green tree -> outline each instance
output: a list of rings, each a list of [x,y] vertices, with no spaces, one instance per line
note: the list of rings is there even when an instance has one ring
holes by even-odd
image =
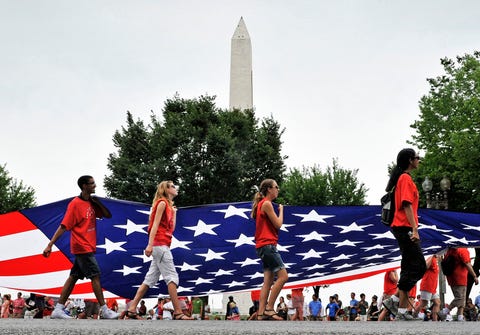
[[[479,212],[480,198],[479,188],[480,182],[480,159],[480,52],[476,52],[472,55],[465,55],[454,60],[446,58],[440,60],[445,72],[440,76],[426,80],[430,85],[430,91],[420,99],[420,118],[410,126],[417,131],[410,142],[426,152],[421,168],[416,175],[420,184],[426,175],[431,179],[435,187],[439,187],[440,181],[445,175],[451,179],[452,187],[449,193],[449,208],[454,210],[471,211]],[[433,192],[439,192],[438,188]]]
[[[114,144],[118,151],[109,155],[108,167],[112,174],[105,177],[105,188],[111,197],[150,203],[158,183],[162,180],[171,180],[180,185],[181,191],[175,202],[184,206],[210,203],[244,201],[252,197],[251,187],[265,178],[274,178],[281,182],[285,169],[281,153],[281,137],[283,131],[278,123],[271,117],[261,121],[257,120],[253,111],[221,110],[215,106],[215,97],[203,96],[196,99],[184,99],[177,96],[165,102],[161,119],[152,112],[151,123],[147,126],[140,120],[134,121],[132,114],[127,112],[127,126],[114,134]]]
[[[0,214],[6,213],[36,206],[35,199],[35,192],[33,188],[24,185],[22,181],[18,181],[9,176],[9,173],[6,169],[6,165],[0,166]]]
[[[338,161],[334,158],[332,166],[328,167],[324,173],[317,165],[309,168],[303,167],[302,170],[295,168],[291,169],[287,174],[284,181],[281,185],[280,201],[290,205],[318,206],[335,205],[342,205],[349,206],[366,204],[366,189],[363,183],[359,183],[357,176],[358,170],[348,170],[339,166]]]

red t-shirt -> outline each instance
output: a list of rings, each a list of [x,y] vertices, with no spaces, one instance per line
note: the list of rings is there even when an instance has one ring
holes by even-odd
[[[470,254],[467,248],[450,248],[445,255],[445,257],[450,256],[456,257],[456,264],[452,275],[448,276],[447,277],[448,284],[451,286],[467,286],[468,269],[465,263],[470,263]]]
[[[152,209],[152,213],[150,217],[149,223],[148,232],[150,232],[154,222],[158,206],[162,202],[166,203],[165,209],[160,220],[158,229],[154,238],[153,246],[166,246],[170,247],[174,229],[173,215],[173,211],[171,207],[166,199],[162,198],[157,201],[154,205]]]
[[[394,271],[392,270],[393,271],[388,271],[385,273],[384,280],[384,294],[388,295],[392,295],[396,293],[397,289],[397,283],[391,280],[390,277],[390,273]]]
[[[438,263],[436,257],[433,257],[431,263],[430,267],[427,269],[421,281],[420,286],[420,291],[424,291],[429,292],[433,294],[435,294],[437,290],[439,275],[439,268]]]
[[[263,204],[268,198],[263,198],[258,204],[257,208],[256,219],[256,228],[255,235],[256,247],[257,249],[266,245],[272,245],[270,244],[276,245],[278,241],[278,231],[268,217],[266,213],[261,210]]]
[[[395,190],[395,213],[393,221],[391,225],[393,227],[412,227],[407,218],[405,211],[403,207],[403,203],[407,202],[413,205],[412,206],[416,224],[418,227],[418,216],[417,214],[419,198],[419,194],[416,186],[411,177],[408,173],[403,173],[400,177],[397,183]]]
[[[69,231],[71,231],[70,249],[72,254],[83,254],[96,251],[96,217],[102,217],[102,213],[96,213],[92,203],[79,197],[75,197],[69,204],[61,224]]]

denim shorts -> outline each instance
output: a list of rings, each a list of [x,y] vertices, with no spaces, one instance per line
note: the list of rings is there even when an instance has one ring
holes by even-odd
[[[75,255],[75,259],[74,264],[70,272],[70,275],[79,279],[83,279],[86,278],[90,279],[97,276],[101,274],[99,266],[93,253],[87,253],[85,254],[79,254]]]
[[[256,250],[257,255],[262,261],[264,271],[270,271],[275,273],[284,268],[285,266],[281,257],[275,245],[266,245],[257,249]]]

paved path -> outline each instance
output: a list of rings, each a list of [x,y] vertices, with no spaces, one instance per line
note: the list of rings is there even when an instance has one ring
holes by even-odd
[[[102,334],[114,334],[133,335],[146,334],[151,335],[155,334],[216,335],[231,335],[270,334],[274,335],[285,334],[292,335],[299,334],[330,334],[341,335],[345,334],[366,335],[384,335],[388,334],[415,335],[423,335],[454,334],[458,335],[473,334],[480,334],[480,322],[424,322],[420,321],[404,322],[286,322],[264,321],[158,321],[116,320],[48,320],[0,319],[0,335],[15,334],[46,334],[65,335],[88,334],[93,335]]]

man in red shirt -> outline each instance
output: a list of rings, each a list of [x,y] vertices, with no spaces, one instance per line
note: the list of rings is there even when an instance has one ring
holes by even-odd
[[[119,314],[111,310],[106,306],[100,281],[100,269],[94,255],[96,248],[96,218],[111,218],[111,213],[97,198],[91,196],[95,191],[96,185],[92,176],[85,175],[79,178],[77,183],[81,190],[80,195],[76,197],[69,203],[64,217],[60,225],[43,252],[44,257],[49,257],[51,253],[53,245],[63,234],[67,230],[71,232],[70,246],[71,252],[75,257],[75,261],[68,278],[63,286],[59,300],[50,318],[69,319],[72,318],[65,313],[64,309],[66,301],[73,290],[78,279],[89,278],[96,298],[100,306],[101,316],[106,319],[117,319]]]
[[[437,322],[438,318],[438,314],[440,307],[440,297],[437,292],[438,283],[439,275],[439,267],[437,261],[437,255],[432,255],[426,259],[427,269],[421,281],[420,286],[420,297],[421,301],[415,309],[416,315],[423,309],[428,307],[429,302],[434,303],[431,309],[432,315],[432,320]]]
[[[467,277],[469,272],[473,276],[475,284],[478,285],[478,279],[472,266],[470,260],[470,254],[467,248],[449,248],[444,257],[454,257],[456,261],[453,273],[446,278],[450,287],[451,287],[454,298],[449,305],[449,308],[445,308],[444,311],[447,315],[452,308],[457,307],[457,321],[464,321],[463,311],[465,306],[466,298]]]

